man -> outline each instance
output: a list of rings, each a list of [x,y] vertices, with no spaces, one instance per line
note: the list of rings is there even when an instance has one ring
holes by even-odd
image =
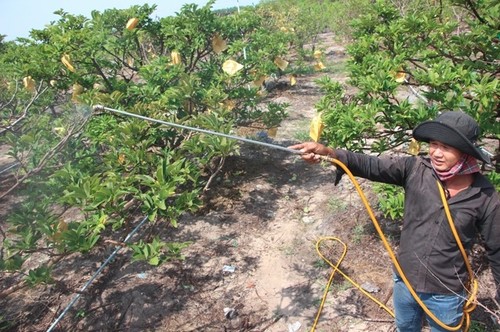
[[[464,301],[468,294],[466,287],[469,278],[464,260],[454,238],[445,214],[437,181],[445,188],[447,201],[456,229],[465,248],[470,249],[478,234],[482,237],[497,287],[497,299],[500,292],[500,200],[494,187],[480,172],[478,160],[489,163],[491,158],[475,145],[480,133],[478,125],[469,115],[459,111],[450,111],[442,114],[433,121],[423,122],[414,129],[413,138],[429,143],[429,157],[391,157],[381,158],[328,147],[314,142],[303,143],[289,147],[303,152],[302,158],[309,162],[319,162],[321,155],[330,156],[344,163],[354,175],[375,181],[398,185],[405,188],[405,209],[400,244],[397,257],[402,270],[424,304],[441,322],[451,327],[457,326],[462,319]],[[399,275],[395,271],[393,295],[397,329],[401,332],[421,331],[423,317],[426,316],[432,331],[448,331],[428,316],[412,296]],[[340,180],[343,172],[339,169],[336,181]]]

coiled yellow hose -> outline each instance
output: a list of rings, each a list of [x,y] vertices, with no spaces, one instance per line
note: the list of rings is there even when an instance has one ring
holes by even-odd
[[[470,326],[470,313],[475,309],[478,284],[469,262],[466,252],[462,244],[453,222],[444,191],[438,180],[437,183],[447,218],[466,265],[469,275],[470,280],[469,291],[469,297],[464,305],[464,312],[461,322],[456,326],[449,326],[440,321],[426,306],[420,299],[406,277],[376,218],[358,182],[346,165],[334,158],[321,155],[321,159],[337,165],[346,173],[353,184],[364,205],[377,232],[380,237],[385,248],[388,253],[395,268],[415,300],[421,307],[428,316],[440,326],[449,331],[459,331],[465,324],[464,331],[467,332]],[[333,269],[326,286],[321,303],[314,321],[311,332],[315,331],[318,322],[335,273],[337,272],[362,292],[386,311],[393,317],[396,315],[384,304],[373,297],[338,268],[345,256],[347,251],[347,245],[339,239],[334,237],[325,237],[318,240],[316,244],[316,250],[321,258],[330,265]],[[333,240],[343,244],[343,253],[335,265],[323,256],[320,250],[320,244],[326,240]]]

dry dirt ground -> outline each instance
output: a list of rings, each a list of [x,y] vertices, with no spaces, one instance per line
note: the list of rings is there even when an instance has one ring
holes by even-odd
[[[319,239],[326,238],[320,247],[321,252],[335,263],[342,253],[342,244],[327,237],[335,237],[345,242],[349,248],[340,269],[390,308],[392,307],[390,260],[352,184],[345,177],[337,187],[332,184],[336,168],[330,165],[308,165],[293,154],[256,145],[242,144],[240,155],[228,159],[222,172],[205,195],[205,209],[194,215],[183,215],[178,228],[164,226],[159,234],[152,234],[151,225],[144,225],[132,239],[147,239],[153,235],[159,235],[166,241],[191,241],[191,245],[184,251],[185,260],[168,262],[160,267],[153,267],[140,262],[131,263],[129,250],[121,250],[83,293],[78,293],[116,247],[104,244],[87,256],[74,255],[56,270],[56,284],[30,289],[23,289],[0,301],[2,314],[21,319],[14,331],[45,331],[76,296],[81,296],[52,331],[265,331],[270,332],[311,331],[332,269],[318,257],[315,247]],[[357,290],[340,275],[335,275],[315,331],[394,331],[391,316]],[[269,93],[269,99],[289,103],[289,117],[279,129],[272,143],[284,146],[297,142],[306,135],[315,104],[322,96],[314,80],[323,73],[299,76],[297,86],[291,87],[283,80]],[[344,49],[329,45],[326,49],[327,60],[331,64],[345,62]],[[397,246],[398,225],[381,220],[382,226],[393,246]],[[375,204],[369,181],[359,180],[370,201]],[[484,322],[490,322],[480,309],[474,314]],[[341,73],[328,72],[339,80],[345,80]],[[484,279],[491,283],[486,269]],[[137,216],[132,224],[137,224],[141,217]],[[4,282],[8,282],[8,276],[3,274]]]

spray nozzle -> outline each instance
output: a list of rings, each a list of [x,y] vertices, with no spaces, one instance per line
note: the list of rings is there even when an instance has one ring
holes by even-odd
[[[93,108],[94,113],[96,111],[104,111],[105,109],[103,105],[94,105]]]

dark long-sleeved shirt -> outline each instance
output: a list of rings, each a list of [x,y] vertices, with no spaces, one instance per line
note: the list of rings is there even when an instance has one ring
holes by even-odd
[[[421,292],[443,294],[462,291],[468,280],[468,275],[464,261],[450,228],[445,212],[437,184],[438,179],[428,159],[420,157],[378,157],[341,150],[336,150],[337,159],[344,163],[354,175],[374,181],[403,186],[405,191],[404,217],[399,248],[397,258],[406,276],[415,290]],[[481,173],[474,173],[473,185],[447,200],[456,229],[465,248],[470,249],[478,233],[482,236],[492,272],[498,288],[500,284],[500,199],[493,185]],[[339,168],[338,181],[342,173]]]

